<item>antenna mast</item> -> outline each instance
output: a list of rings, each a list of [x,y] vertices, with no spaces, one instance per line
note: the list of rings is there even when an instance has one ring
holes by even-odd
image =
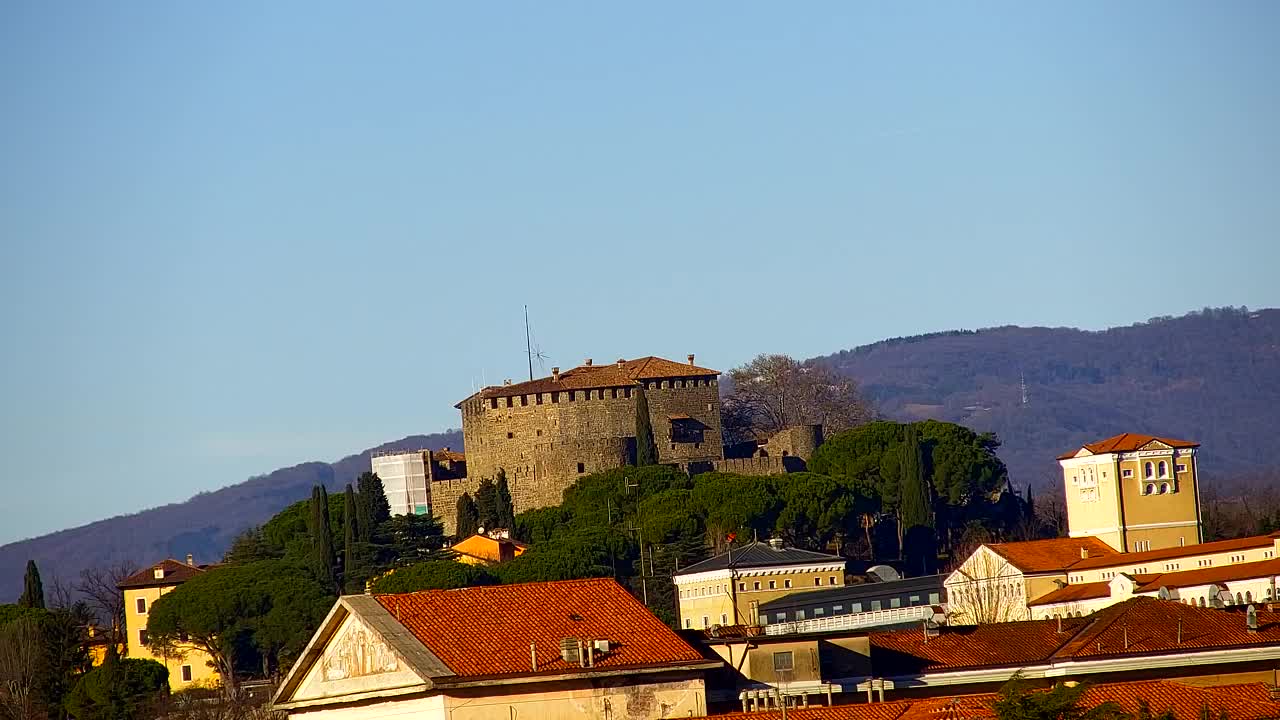
[[[534,344],[529,338],[529,305],[525,305],[525,354],[529,359],[529,383],[534,379]]]

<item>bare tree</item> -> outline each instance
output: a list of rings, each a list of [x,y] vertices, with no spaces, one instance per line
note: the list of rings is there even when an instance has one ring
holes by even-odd
[[[129,561],[121,561],[110,566],[85,568],[81,572],[79,581],[74,586],[75,591],[83,595],[87,604],[105,625],[104,631],[112,642],[121,642],[125,624],[125,612],[123,592],[118,587],[119,583],[136,572],[138,567]]]
[[[946,581],[950,619],[953,624],[984,624],[1027,619],[1026,593],[1023,574],[989,548],[981,546],[962,563]]]
[[[821,424],[827,433],[835,433],[864,423],[874,418],[874,412],[870,404],[862,395],[855,380],[838,375],[822,365],[799,362],[789,356],[777,354],[762,354],[741,367],[729,371],[731,390],[725,400],[725,414],[733,418],[744,417],[749,419],[751,429],[758,438],[767,437],[787,427],[804,424]]]
[[[43,638],[37,620],[24,616],[0,628],[0,718],[7,720],[36,720],[40,717],[39,686],[46,664]]]

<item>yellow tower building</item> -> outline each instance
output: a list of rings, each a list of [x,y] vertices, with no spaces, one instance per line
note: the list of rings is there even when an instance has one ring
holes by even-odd
[[[1057,458],[1064,474],[1069,537],[1096,537],[1120,552],[1138,552],[1198,544],[1202,539],[1196,458],[1198,443],[1147,435],[1126,433],[1085,445]]]

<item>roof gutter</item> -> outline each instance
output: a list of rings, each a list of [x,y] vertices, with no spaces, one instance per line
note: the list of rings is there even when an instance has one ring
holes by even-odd
[[[639,675],[649,675],[690,670],[711,670],[723,668],[725,663],[719,661],[699,661],[686,664],[657,667],[621,669],[548,675],[525,675],[512,677],[468,680],[454,680],[450,678],[435,678],[435,688],[442,690],[453,688],[480,687],[499,685],[509,685],[556,681]]]

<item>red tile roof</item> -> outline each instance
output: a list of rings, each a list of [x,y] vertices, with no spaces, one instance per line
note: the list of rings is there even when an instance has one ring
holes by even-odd
[[[1099,441],[1084,445],[1082,449],[1087,449],[1092,455],[1136,451],[1151,442],[1156,441],[1177,449],[1198,448],[1200,443],[1157,436],[1131,433],[1124,433]],[[1060,460],[1075,457],[1081,448],[1059,455]]]
[[[1095,537],[1083,537],[1081,538],[1059,538],[1019,542],[987,544],[988,547],[1024,573],[1051,572],[1064,570],[1083,560],[1082,550],[1092,559],[1103,560],[1121,555],[1103,541]]]
[[[178,585],[205,572],[210,566],[193,566],[170,558],[149,566],[120,581],[117,585],[119,589]],[[158,568],[164,569],[163,578],[157,579],[154,572]]]
[[[1273,720],[1280,717],[1280,703],[1270,700],[1268,687],[1263,683],[1213,687],[1199,687],[1166,680],[1106,683],[1087,686],[1081,704],[1092,708],[1107,702],[1114,702],[1126,713],[1137,715],[1140,701],[1146,702],[1155,717],[1169,710],[1179,719],[1201,717],[1202,708],[1208,706],[1211,718],[1224,713],[1232,720]],[[993,720],[995,716],[993,706],[998,697],[996,692],[920,699],[787,710],[787,717],[797,720]],[[715,720],[781,720],[781,711],[772,710],[752,713],[734,713],[712,716]]]
[[[1081,560],[1070,566],[1072,570],[1078,570],[1141,565],[1142,563],[1239,550],[1273,546],[1274,540],[1270,535],[1263,535],[1147,551],[1109,555]]]
[[[611,650],[593,661],[595,669],[678,667],[707,661],[612,579],[588,579],[469,588],[374,596],[377,601],[462,680],[483,677],[587,672],[580,665],[561,659],[561,639],[609,640]],[[531,661],[531,644],[536,648],[536,674]]]
[[[1101,581],[1097,582],[1072,584],[1051,592],[1027,603],[1028,607],[1101,598],[1110,596],[1110,581]]]
[[[920,630],[870,633],[873,663],[885,677],[985,667],[1017,667],[1070,659],[1075,661],[1118,656],[1183,653],[1196,650],[1242,648],[1280,643],[1280,612],[1257,610],[1259,630],[1248,632],[1243,608],[1224,610],[1202,608],[1145,596],[1131,599],[1079,618],[1064,618],[1060,625],[1055,619],[944,628],[941,634],[925,643]]]
[[[680,363],[652,356],[606,364],[583,365],[561,373],[558,380],[550,376],[519,383],[484,388],[477,395],[482,398],[503,397],[571,390],[608,388],[634,386],[640,381],[682,378],[714,377],[719,375],[719,371],[696,366],[691,363]]]

